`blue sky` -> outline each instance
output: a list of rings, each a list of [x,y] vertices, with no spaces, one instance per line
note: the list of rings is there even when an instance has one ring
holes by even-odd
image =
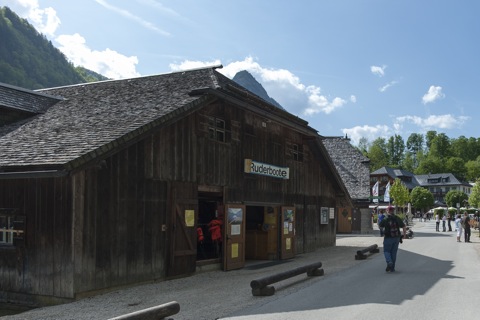
[[[0,0],[0,5],[9,7],[47,37],[71,62],[115,79],[157,74],[212,65],[223,64],[221,72],[231,78],[239,71],[248,70],[287,111],[304,119],[323,136],[349,136],[355,145],[363,136],[371,142],[377,138],[399,134],[406,140],[410,134],[434,130],[451,138],[462,136],[479,138],[480,60],[480,2],[476,0],[312,0],[296,1],[238,0],[234,1],[188,0]]]

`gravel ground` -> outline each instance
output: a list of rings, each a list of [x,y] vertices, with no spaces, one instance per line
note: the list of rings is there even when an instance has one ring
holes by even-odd
[[[294,259],[268,267],[257,268],[249,262],[244,269],[225,272],[219,270],[199,272],[190,277],[153,283],[115,291],[66,304],[35,309],[16,315],[0,317],[6,320],[20,319],[25,320],[53,319],[57,320],[70,319],[108,319],[173,301],[179,302],[180,312],[168,318],[177,320],[186,319],[211,320],[226,316],[235,311],[262,301],[266,302],[298,290],[334,273],[350,268],[364,260],[355,260],[355,253],[359,250],[374,244],[382,247],[382,238],[377,235],[354,235],[338,236],[336,246],[320,249],[312,253],[297,255]],[[274,284],[276,291],[274,296],[268,297],[256,297],[252,295],[250,284],[252,280],[276,273],[293,269],[300,266],[320,261],[325,272],[323,277],[307,277],[303,274]]]

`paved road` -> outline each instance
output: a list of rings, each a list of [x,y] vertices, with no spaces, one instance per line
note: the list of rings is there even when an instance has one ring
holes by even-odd
[[[473,243],[456,242],[455,232],[435,232],[435,222],[426,222],[419,228],[415,228],[415,239],[406,240],[401,244],[395,273],[386,273],[384,260],[382,254],[370,257],[367,261],[351,269],[344,270],[295,292],[266,303],[260,302],[253,306],[232,314],[224,319],[234,320],[269,319],[300,319],[304,320],[315,319],[366,319],[370,320],[383,319],[476,319],[480,316],[478,294],[480,290],[480,258],[478,252],[478,231],[473,232]]]
[[[434,222],[415,223],[416,238],[403,244],[399,254],[398,273],[385,275],[385,267],[381,253],[372,255],[366,260],[354,260],[356,251],[374,244],[383,245],[378,233],[367,235],[338,235],[336,247],[323,248],[311,253],[297,255],[294,259],[274,264],[249,261],[245,268],[227,272],[218,270],[199,272],[190,277],[142,285],[110,292],[63,305],[41,308],[15,315],[1,317],[2,320],[64,320],[107,319],[177,300],[180,305],[180,312],[170,318],[177,320],[210,320],[237,315],[251,314],[260,316],[245,319],[362,319],[433,319],[451,319],[465,311],[458,311],[457,302],[473,304],[480,285],[477,274],[479,264],[480,240],[475,230],[472,244],[456,243],[454,233],[435,233]],[[276,294],[269,297],[253,297],[249,281],[318,261],[322,261],[326,276],[310,278],[302,275],[275,284]],[[463,319],[472,319],[468,313]],[[463,296],[474,297],[459,299]]]

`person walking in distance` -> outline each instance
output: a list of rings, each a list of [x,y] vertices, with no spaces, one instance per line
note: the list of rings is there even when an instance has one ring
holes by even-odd
[[[385,218],[380,222],[380,227],[384,228],[384,238],[383,243],[384,251],[384,255],[387,265],[386,272],[395,272],[396,260],[399,244],[402,239],[406,234],[406,227],[403,221],[399,217],[394,214],[394,209],[391,205],[387,209],[387,214]],[[400,228],[404,229],[402,234]]]
[[[455,226],[457,234],[457,242],[461,242],[460,237],[461,239],[463,229],[462,226],[462,220],[460,215],[459,213],[456,217],[455,222]]]
[[[464,215],[463,219],[464,235],[464,240],[467,244],[467,242],[472,242],[470,241],[471,231],[470,222],[470,218],[467,212],[465,212]]]
[[[379,227],[380,233],[380,237],[383,237],[384,235],[384,231],[382,227],[380,227],[380,224],[382,220],[383,220],[385,216],[383,212],[384,211],[380,211],[380,213],[378,215],[377,219],[377,223]]]
[[[436,231],[441,231],[439,230],[440,222],[440,218],[438,213],[435,214],[436,227]]]
[[[447,218],[445,213],[442,217],[442,224],[443,232],[446,232],[446,222]]]
[[[451,223],[452,219],[452,216],[449,212],[448,214],[448,218],[447,216],[448,224],[448,231],[452,231]]]

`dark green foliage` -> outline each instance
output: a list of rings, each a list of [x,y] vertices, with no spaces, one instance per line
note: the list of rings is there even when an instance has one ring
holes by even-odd
[[[86,80],[86,82],[93,82],[97,81],[108,80],[108,78],[102,75],[95,72],[82,67],[76,67],[75,69],[78,74],[82,76],[82,78]]]
[[[446,204],[450,207],[456,207],[458,203],[462,208],[465,204],[467,200],[468,202],[468,194],[467,196],[464,192],[457,190],[450,190],[445,196],[445,200]]]
[[[434,200],[433,196],[431,192],[425,188],[418,186],[411,191],[410,196],[411,203],[413,207],[418,208],[431,208],[434,204]]]
[[[25,20],[19,17],[7,7],[0,7],[0,37],[1,41],[0,52],[0,82],[9,84],[29,89],[36,89],[61,86],[87,82],[93,77],[87,72],[79,73],[75,67],[66,59],[65,55],[52,45],[52,43],[39,33]]]
[[[480,138],[473,137],[469,138],[462,136],[453,140],[444,133],[438,133],[435,131],[428,131],[425,135],[417,133],[413,133],[408,137],[406,145],[403,143],[403,139],[397,135],[390,137],[387,144],[385,138],[378,138],[370,144],[366,138],[360,139],[359,148],[363,154],[370,159],[370,170],[374,171],[384,166],[404,169],[419,175],[425,174],[446,173],[452,173],[461,181],[474,181],[480,178]]]

